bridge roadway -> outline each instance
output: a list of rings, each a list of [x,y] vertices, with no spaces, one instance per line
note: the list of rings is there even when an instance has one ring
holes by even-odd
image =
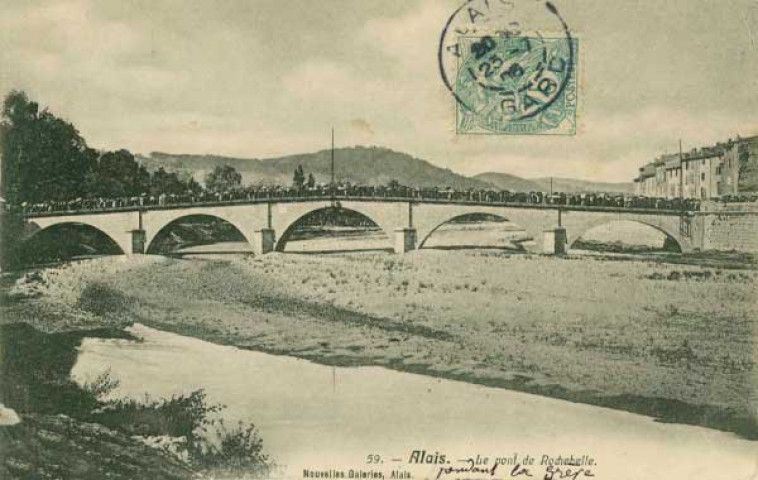
[[[283,249],[297,222],[310,213],[335,206],[361,214],[373,221],[394,241],[394,252],[402,253],[421,247],[435,230],[452,219],[472,214],[490,214],[512,222],[523,228],[535,241],[535,245],[526,247],[535,252],[549,254],[562,253],[590,228],[616,221],[631,221],[647,225],[660,231],[684,253],[700,247],[700,234],[697,220],[700,212],[634,208],[480,201],[472,200],[414,199],[395,197],[365,197],[341,196],[333,199],[321,197],[291,197],[176,204],[120,207],[92,210],[26,213],[23,240],[28,240],[39,232],[57,225],[70,224],[86,225],[100,231],[112,239],[125,254],[147,253],[160,232],[179,220],[191,215],[208,215],[229,222],[248,240],[257,255]]]

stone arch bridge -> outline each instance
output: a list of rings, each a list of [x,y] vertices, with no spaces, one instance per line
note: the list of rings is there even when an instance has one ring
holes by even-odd
[[[615,221],[630,221],[642,223],[661,231],[684,252],[701,248],[697,231],[696,213],[684,214],[678,211],[529,204],[495,204],[487,202],[458,201],[340,198],[339,200],[319,199],[280,199],[261,201],[229,202],[222,204],[198,204],[119,208],[95,211],[40,213],[27,215],[22,241],[27,240],[39,232],[57,225],[70,224],[87,225],[100,231],[112,239],[125,254],[145,253],[160,232],[179,219],[194,215],[212,216],[226,221],[238,229],[252,246],[255,253],[260,254],[283,249],[292,228],[303,217],[317,210],[335,207],[353,211],[366,216],[380,227],[394,242],[394,252],[403,253],[420,247],[434,230],[453,219],[470,214],[489,214],[503,218],[520,226],[535,240],[535,245],[526,249],[545,254],[562,253],[588,229]]]

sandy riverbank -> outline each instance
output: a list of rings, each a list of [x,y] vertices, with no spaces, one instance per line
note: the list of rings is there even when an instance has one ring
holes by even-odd
[[[11,298],[27,298],[16,304],[36,310],[33,321],[46,329],[77,328],[99,325],[125,325],[134,320],[156,328],[251,349],[302,357],[329,364],[371,364],[476,382],[643,413],[665,420],[709,426],[755,438],[755,353],[757,272],[634,261],[616,262],[590,258],[552,258],[481,251],[421,251],[402,257],[381,253],[324,256],[275,254],[261,258],[243,257],[221,260],[177,260],[155,257],[98,259],[49,270],[10,289]]]

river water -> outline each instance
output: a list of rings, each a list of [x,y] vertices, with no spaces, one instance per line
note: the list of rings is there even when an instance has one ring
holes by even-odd
[[[438,477],[440,465],[408,463],[414,451],[425,451],[427,456],[445,455],[446,466],[463,467],[465,458],[488,456],[490,467],[497,457],[516,457],[522,464],[528,454],[536,461],[529,468],[534,478],[544,479],[546,467],[540,464],[544,455],[581,457],[588,454],[596,464],[588,468],[595,477],[585,476],[585,471],[575,478],[615,479],[683,479],[732,480],[757,478],[758,443],[706,428],[658,423],[647,417],[511,391],[393,371],[377,367],[329,367],[286,356],[277,356],[218,345],[156,330],[137,324],[129,330],[144,342],[108,339],[84,339],[72,376],[77,382],[89,381],[108,368],[121,385],[110,395],[120,397],[163,397],[204,388],[210,402],[226,404],[225,421],[250,420],[258,427],[266,452],[282,467],[283,478],[304,478],[303,469],[350,474],[350,470],[383,473],[388,480],[393,473],[409,472],[414,479]],[[483,474],[469,478],[510,478],[511,466],[498,468],[494,476]],[[378,455],[381,463],[374,465],[366,463],[368,455]],[[440,478],[467,478],[452,474]]]

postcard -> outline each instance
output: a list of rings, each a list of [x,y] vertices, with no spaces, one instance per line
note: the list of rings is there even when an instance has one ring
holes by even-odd
[[[0,12],[0,479],[80,479],[641,480],[747,480],[758,476],[758,1],[610,0],[131,0],[10,0]]]

